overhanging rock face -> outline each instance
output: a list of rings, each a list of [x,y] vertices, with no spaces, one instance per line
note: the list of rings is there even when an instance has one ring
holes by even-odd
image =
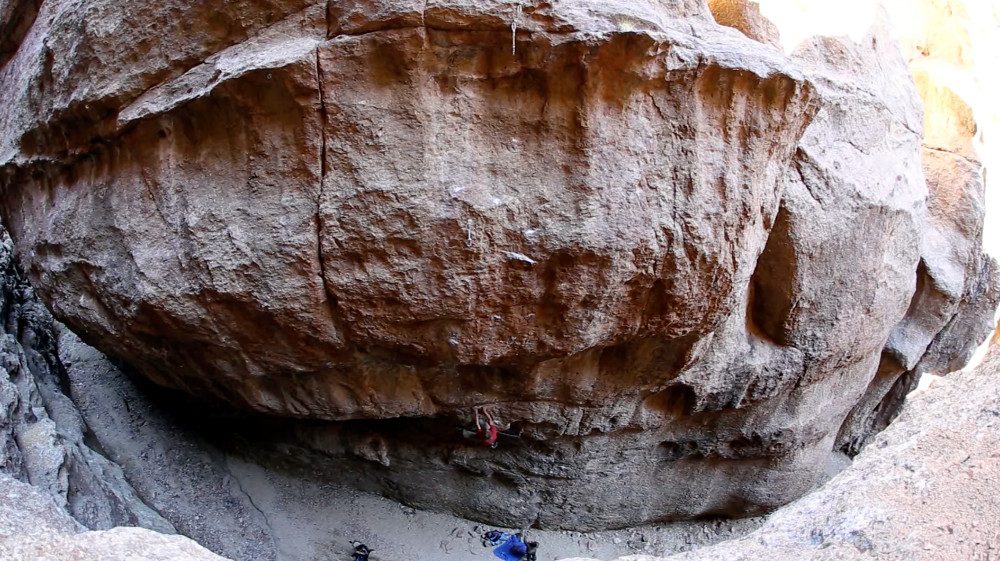
[[[436,0],[425,2],[128,2],[46,2],[0,74],[3,213],[26,271],[55,314],[100,349],[124,359],[157,383],[275,415],[343,422],[296,430],[295,454],[313,464],[355,456],[359,465],[335,473],[410,502],[513,525],[604,527],[709,514],[752,514],[786,503],[811,487],[846,416],[872,382],[885,342],[912,302],[928,218],[920,152],[921,107],[905,65],[889,41],[877,33],[862,45],[820,40],[792,58],[714,22],[706,5],[693,1],[530,3]],[[522,435],[496,451],[453,446],[454,428],[476,404],[489,404]]]

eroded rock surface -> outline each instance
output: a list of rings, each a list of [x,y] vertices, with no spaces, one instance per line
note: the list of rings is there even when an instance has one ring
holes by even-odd
[[[922,559],[937,561],[959,561],[990,558],[997,547],[996,537],[1000,531],[1000,509],[994,489],[1000,482],[1000,385],[996,384],[1000,369],[1000,346],[994,346],[984,363],[974,370],[935,380],[931,386],[912,397],[897,420],[875,438],[850,467],[820,489],[774,513],[760,529],[740,539],[670,557],[630,556],[619,561],[728,561],[760,559],[791,560],[889,560]]]
[[[395,4],[356,31],[348,5],[332,4],[328,16],[311,5],[170,81],[154,82],[155,59],[128,71],[151,82],[140,96],[126,96],[115,115],[91,126],[95,137],[115,136],[112,150],[74,159],[73,152],[97,148],[45,136],[62,124],[56,109],[17,99],[43,122],[26,125],[11,169],[11,226],[25,239],[25,263],[43,295],[69,324],[138,365],[160,383],[210,393],[270,412],[335,419],[425,415],[489,400],[556,399],[569,392],[577,403],[639,388],[633,380],[610,379],[592,390],[554,374],[531,374],[541,362],[645,339],[693,341],[710,333],[737,305],[737,287],[747,283],[780,195],[776,183],[812,110],[808,86],[794,66],[774,51],[754,52],[750,42],[702,17],[652,4],[537,9],[505,15],[506,4],[431,3],[414,27],[407,3]],[[20,159],[72,159],[81,179],[34,182],[26,172],[49,165]],[[28,42],[7,68],[16,68],[33,50]],[[43,221],[27,219],[39,204],[51,210]],[[82,33],[65,38],[88,43],[104,38]]]
[[[976,146],[981,123],[989,129],[991,110],[981,106],[979,116],[965,100],[972,97],[968,79],[978,79],[969,54],[980,47],[973,43],[968,11],[964,3],[947,1],[892,5],[893,13],[910,15],[914,8],[920,16],[904,22],[903,49],[924,107],[924,135],[922,161],[928,188],[928,219],[921,243],[916,291],[904,319],[893,330],[873,382],[844,425],[837,441],[841,448],[853,455],[894,417],[904,397],[924,373],[947,374],[964,366],[993,326],[994,314],[1000,304],[1000,280],[996,262],[983,254],[985,209],[985,170]]]
[[[111,529],[117,526],[141,526],[173,534],[174,527],[140,500],[118,466],[93,449],[90,429],[65,391],[64,366],[58,355],[55,327],[52,318],[15,266],[11,239],[0,226],[0,362],[3,372],[0,376],[0,472],[34,485],[86,527],[97,530]]]
[[[799,496],[816,482],[845,417],[862,400],[863,414],[841,440],[865,439],[870,431],[867,412],[885,401],[869,388],[876,376],[886,342],[903,317],[936,361],[959,362],[962,348],[933,343],[965,306],[976,315],[996,275],[974,244],[975,219],[945,247],[928,241],[929,229],[950,225],[946,211],[928,213],[920,153],[922,119],[917,91],[892,41],[877,32],[862,43],[818,39],[792,57],[719,24],[701,1],[513,3],[472,0],[206,3],[91,0],[45,2],[0,74],[0,93],[10,102],[0,117],[3,214],[17,242],[19,260],[54,313],[93,345],[128,362],[159,384],[271,414],[335,422],[271,422],[275,455],[409,502],[511,526],[614,527],[667,518],[761,513]],[[493,451],[464,446],[457,430],[475,404],[490,404],[520,435]],[[925,270],[944,292],[914,299]]]
[[[759,5],[752,0],[709,0],[708,4],[714,18],[719,24],[736,29],[748,37],[757,41],[780,48],[780,33],[774,24],[762,15]]]

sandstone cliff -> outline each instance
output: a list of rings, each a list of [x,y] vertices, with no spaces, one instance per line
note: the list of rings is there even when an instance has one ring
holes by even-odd
[[[904,60],[888,35],[877,29],[861,42],[816,38],[790,56],[715,22],[708,3],[692,0],[550,3],[443,0],[388,2],[67,0],[38,3],[20,0],[0,12],[12,38],[1,45],[0,210],[15,240],[19,261],[54,314],[98,348],[129,363],[158,384],[277,416],[332,421],[300,425],[274,421],[277,456],[288,451],[338,478],[409,502],[514,526],[593,528],[717,514],[742,516],[768,511],[801,495],[814,484],[834,446],[854,452],[897,411],[904,390],[926,365],[961,365],[998,297],[996,266],[982,255],[975,166],[923,149],[921,102]],[[453,446],[457,427],[478,404],[492,405],[521,437],[496,452]],[[955,189],[953,172],[970,178]]]

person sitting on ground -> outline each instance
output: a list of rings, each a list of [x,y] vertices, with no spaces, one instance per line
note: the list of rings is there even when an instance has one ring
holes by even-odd
[[[473,408],[476,426],[476,437],[483,447],[488,447],[495,448],[498,440],[499,432],[496,424],[490,412],[484,407],[477,406]],[[481,424],[479,414],[481,408],[488,422],[488,426],[484,429]]]
[[[526,552],[523,561],[537,561],[537,554],[538,542],[532,541],[526,543]]]
[[[369,561],[369,556],[373,551],[366,545],[360,542],[354,541],[349,542],[354,548],[353,561]]]
[[[519,532],[514,536],[517,538],[508,551],[513,555],[513,557],[519,560],[524,560],[528,552],[528,547],[523,538],[523,534]]]

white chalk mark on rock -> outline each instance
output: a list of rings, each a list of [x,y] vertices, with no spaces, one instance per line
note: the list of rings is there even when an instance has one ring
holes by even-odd
[[[537,264],[537,261],[523,254],[515,252],[506,251],[503,253],[512,259],[530,264],[532,265]]]

